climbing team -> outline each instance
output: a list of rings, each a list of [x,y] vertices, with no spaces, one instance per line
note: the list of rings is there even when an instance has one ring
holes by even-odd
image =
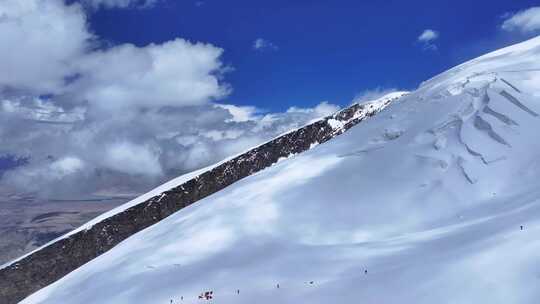
[[[198,298],[201,299],[209,300],[213,299],[213,291],[207,291],[202,293],[201,293]]]
[[[199,300],[209,301],[214,299],[214,294],[213,290],[209,290],[211,291],[205,291],[201,293],[198,297]],[[309,282],[304,282],[305,284],[314,285],[316,281],[307,281]],[[278,283],[275,285],[276,289],[280,289],[281,285]],[[235,292],[238,296],[240,293],[240,289],[236,289]],[[366,268],[364,272],[367,276],[368,271]],[[170,304],[174,304],[173,298],[172,300],[171,298],[170,303]],[[181,296],[180,300],[183,301],[185,297]],[[521,226],[522,231],[523,230],[523,226]]]

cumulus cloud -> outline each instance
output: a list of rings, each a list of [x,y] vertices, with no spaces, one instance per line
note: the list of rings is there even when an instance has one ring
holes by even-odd
[[[78,4],[66,5],[60,0],[41,1],[37,0],[19,1],[9,0],[0,3],[0,69],[5,72],[0,74],[0,90],[5,91],[23,91],[28,94],[53,94],[62,99],[74,103],[92,103],[103,109],[147,106],[188,105],[202,104],[226,96],[230,91],[228,86],[220,82],[221,75],[226,70],[220,60],[223,50],[208,44],[188,42],[182,39],[177,39],[160,44],[152,44],[142,47],[125,44],[95,51],[96,39],[87,28],[86,16]],[[17,52],[13,51],[13,45],[17,45]]]
[[[253,44],[253,49],[257,51],[272,50],[278,50],[278,47],[274,44],[271,42],[267,40],[262,38],[259,38],[255,40]]]
[[[67,4],[61,0],[8,0],[0,2],[0,69],[5,72],[0,74],[0,154],[26,160],[1,175],[0,190],[1,195],[22,194],[34,197],[79,199],[91,196],[142,192],[168,179],[223,159],[336,110],[337,106],[324,102],[311,108],[292,108],[282,113],[269,113],[252,106],[238,106],[224,101],[232,89],[223,81],[227,68],[221,61],[223,50],[210,44],[190,42],[179,38],[167,42],[139,47],[128,44],[108,46],[90,32],[84,10],[80,4]],[[152,1],[91,1],[97,7],[126,7],[132,5],[143,5]]]
[[[513,14],[508,14],[505,19],[501,26],[503,30],[511,32],[512,31],[516,31],[524,33],[532,33],[540,31],[540,7],[531,7],[531,8],[524,10],[518,12]]]
[[[72,99],[78,97],[93,103],[104,109],[129,107],[154,106],[195,105],[225,97],[230,91],[229,87],[220,83],[219,79],[223,68],[220,58],[223,50],[208,44],[198,43],[194,44],[181,39],[176,39],[160,45],[152,44],[145,47],[136,47],[130,44],[126,44],[88,54],[77,62],[76,71],[79,75],[69,86],[66,91],[72,94]]]
[[[440,34],[436,31],[431,29],[426,29],[417,38],[418,42],[422,43],[423,46],[425,50],[437,50],[437,45],[433,42],[438,39]]]
[[[81,57],[90,46],[90,42],[93,36],[87,29],[86,18],[79,4],[65,5],[61,0],[50,0],[46,1],[32,0],[19,1],[15,0],[7,0],[0,3],[0,71],[0,87],[7,88],[14,88],[35,93],[59,93],[64,85],[65,77],[73,73],[74,69],[73,64],[77,59]]]

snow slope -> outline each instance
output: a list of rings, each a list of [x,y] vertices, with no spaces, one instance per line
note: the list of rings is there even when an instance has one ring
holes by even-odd
[[[190,206],[132,237],[53,284],[32,295],[21,303],[115,303],[197,303],[430,303],[537,303],[540,293],[540,137],[540,37],[489,54],[461,65],[426,82],[417,90],[391,105],[383,112],[332,141],[278,163]],[[198,300],[197,295],[206,290],[214,290],[214,301]]]
[[[363,102],[361,106],[356,103],[329,116],[315,119],[303,126],[288,131],[265,143],[260,144],[235,155],[229,157],[216,163],[189,173],[179,176],[132,200],[102,214],[77,228],[14,260],[0,266],[0,270],[16,264],[22,260],[31,256],[35,253],[40,251],[61,240],[67,239],[71,236],[83,231],[88,231],[108,219],[112,218],[116,215],[124,212],[133,207],[146,203],[153,198],[158,198],[158,202],[167,195],[166,192],[182,185],[222,165],[226,165],[230,162],[243,162],[245,157],[256,157],[246,155],[267,144],[306,128],[317,125],[317,123],[328,124],[331,133],[327,135],[332,138],[345,132],[352,126],[372,116],[386,108],[390,103],[409,93],[410,92],[401,91],[388,94],[377,99]],[[313,142],[310,148],[318,145],[317,138],[313,138]],[[279,158],[278,162],[286,159],[294,155],[290,154],[286,157]],[[234,170],[231,167],[227,170]]]

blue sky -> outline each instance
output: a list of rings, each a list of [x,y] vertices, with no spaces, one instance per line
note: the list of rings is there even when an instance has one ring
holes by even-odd
[[[333,113],[360,96],[373,98],[392,89],[413,90],[423,81],[469,59],[540,34],[540,6],[532,1],[333,1],[102,0],[0,0],[0,177],[0,197],[18,195],[63,199],[139,193],[172,178],[238,153],[315,119]]]
[[[523,40],[525,35],[501,32],[500,25],[505,14],[533,6],[535,1],[284,1],[170,1],[164,0],[150,9],[122,9],[100,10],[90,16],[91,28],[99,36],[115,43],[133,43],[141,47],[151,42],[158,43],[179,37],[194,41],[208,42],[225,50],[223,61],[235,69],[224,76],[235,91],[226,99],[232,103],[242,105],[256,105],[265,109],[277,111],[293,106],[309,106],[324,100],[343,105],[349,103],[357,93],[376,88],[414,89],[420,82],[462,62],[492,50]],[[425,50],[416,39],[424,29],[433,29],[441,33],[436,42],[437,50]],[[266,39],[278,48],[254,52],[253,45],[256,38]]]

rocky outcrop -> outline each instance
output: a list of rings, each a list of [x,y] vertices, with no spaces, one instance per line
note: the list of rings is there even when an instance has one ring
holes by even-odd
[[[156,223],[187,206],[199,200],[219,191],[243,178],[270,166],[280,159],[308,150],[315,144],[323,143],[344,132],[366,118],[374,115],[388,105],[392,100],[388,99],[371,104],[360,105],[356,104],[337,113],[279,137],[219,165],[182,184],[146,201],[105,219],[89,228],[67,236],[7,266],[0,270],[0,304],[16,303],[36,291],[56,281],[86,263],[106,252],[130,236]]]

